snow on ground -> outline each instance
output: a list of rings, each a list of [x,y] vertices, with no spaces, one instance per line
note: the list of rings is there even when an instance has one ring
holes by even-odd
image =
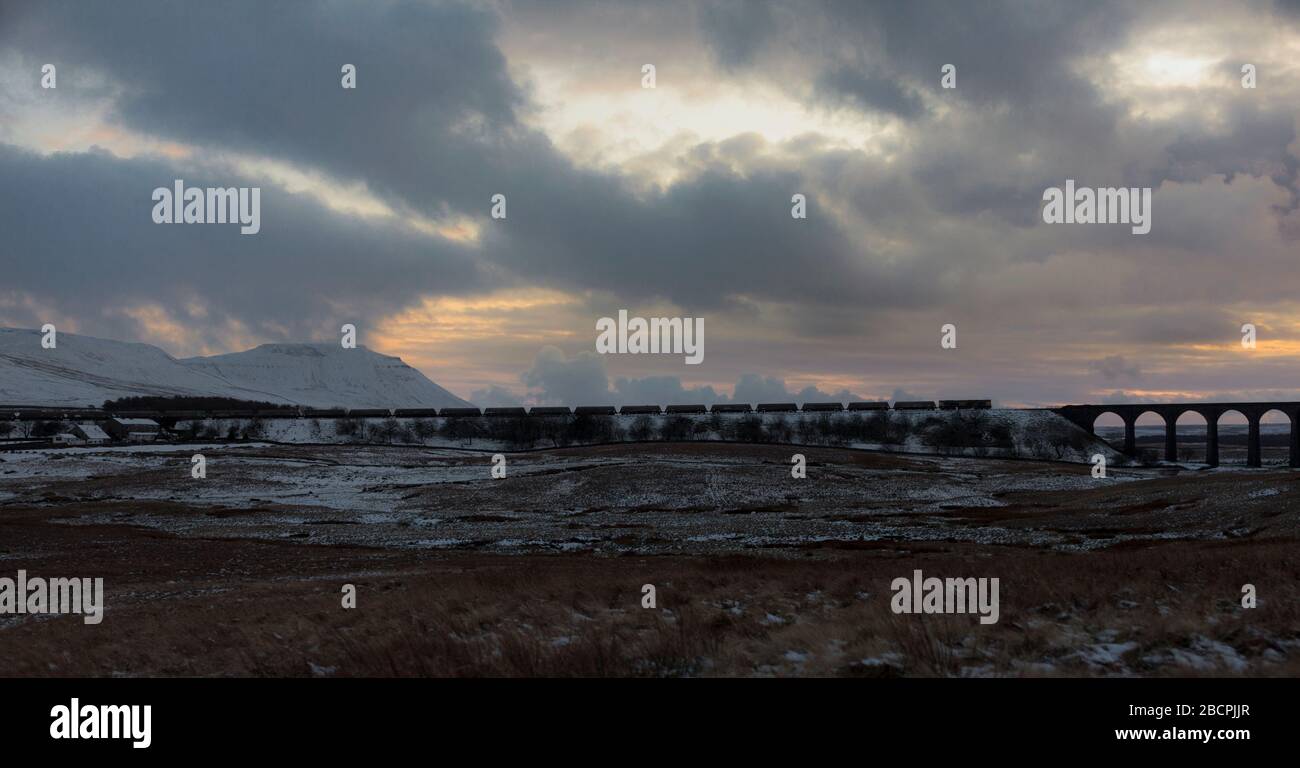
[[[189,535],[308,539],[313,542],[412,547],[484,547],[504,552],[573,551],[704,552],[892,540],[1000,543],[1075,549],[1107,546],[1131,537],[1121,534],[1094,540],[1085,533],[1018,523],[1013,511],[1003,520],[963,525],[968,516],[1009,508],[1009,494],[1082,492],[1098,488],[1087,467],[944,457],[896,457],[808,447],[808,479],[791,478],[788,447],[705,444],[642,444],[508,455],[506,479],[492,479],[490,454],[444,448],[211,444],[29,451],[4,455],[0,464],[0,515],[6,505],[82,503],[81,512],[64,520],[69,524],[127,522]],[[1105,483],[1128,483],[1155,476],[1150,470],[1116,470]],[[207,459],[207,479],[192,479],[190,457],[199,452]]]

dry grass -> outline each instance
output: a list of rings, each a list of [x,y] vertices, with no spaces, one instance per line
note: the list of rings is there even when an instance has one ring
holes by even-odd
[[[913,550],[810,551],[803,557],[637,557],[444,555],[224,541],[193,542],[150,535],[127,549],[173,553],[124,571],[126,551],[110,545],[98,559],[90,546],[77,573],[117,572],[108,578],[109,612],[99,627],[83,626],[78,619],[0,620],[0,672],[6,675],[546,676],[818,675],[847,676],[1190,674],[1294,675],[1300,672],[1300,587],[1295,542],[1181,543],[1071,555],[1012,548]],[[992,576],[1001,579],[1001,621],[981,626],[975,616],[897,616],[889,610],[889,582],[916,569],[935,576]],[[1260,607],[1248,611],[1239,606],[1240,585],[1250,582],[1259,589]],[[186,562],[183,587],[171,582],[155,563]],[[340,608],[340,585],[357,584],[358,608]],[[643,583],[657,585],[658,610],[640,608]],[[1114,661],[1093,651],[1108,646]]]

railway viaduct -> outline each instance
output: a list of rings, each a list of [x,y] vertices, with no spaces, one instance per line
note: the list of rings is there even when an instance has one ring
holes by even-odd
[[[1176,423],[1180,416],[1188,412],[1197,413],[1205,419],[1207,450],[1206,463],[1211,466],[1219,466],[1218,420],[1225,414],[1234,411],[1245,417],[1248,423],[1247,466],[1261,467],[1260,422],[1265,413],[1275,410],[1285,415],[1290,421],[1289,463],[1290,467],[1300,467],[1300,434],[1297,430],[1297,422],[1300,418],[1300,402],[1254,402],[1246,403],[1119,404],[1109,405],[1071,405],[1050,409],[1095,436],[1095,422],[1102,414],[1111,413],[1122,419],[1125,425],[1124,453],[1131,456],[1136,453],[1135,425],[1138,418],[1149,411],[1163,418],[1165,426],[1165,460],[1177,461]]]

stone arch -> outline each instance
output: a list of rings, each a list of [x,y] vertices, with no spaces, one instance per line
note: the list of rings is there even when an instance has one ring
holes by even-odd
[[[1215,425],[1218,452],[1227,456],[1226,461],[1221,454],[1219,458],[1223,464],[1251,466],[1250,431],[1257,429],[1258,415],[1251,417],[1251,409],[1232,404],[1224,407],[1216,414]]]
[[[1200,461],[1210,465],[1209,444],[1208,436],[1210,420],[1199,408],[1184,408],[1172,415],[1169,431],[1172,437],[1172,442],[1168,447],[1173,449],[1174,457],[1166,455],[1166,459],[1183,463],[1189,463]],[[1181,426],[1183,430],[1181,445],[1179,432]],[[1204,447],[1192,448],[1191,442]]]
[[[1133,429],[1133,419],[1124,415],[1123,408],[1097,408],[1091,415],[1090,413],[1089,430],[1091,434],[1098,435],[1099,422],[1104,419],[1111,422],[1118,422],[1118,424],[1110,423],[1101,426],[1109,435],[1116,426],[1123,429],[1122,436],[1104,438],[1106,443],[1116,450],[1127,454],[1132,451]],[[1113,419],[1105,419],[1105,417],[1113,417]]]
[[[1296,418],[1283,406],[1272,407],[1268,407],[1259,414],[1259,466],[1268,465],[1297,466],[1297,443]]]
[[[1174,422],[1166,414],[1164,409],[1158,405],[1136,405],[1129,411],[1135,434],[1132,455],[1136,458],[1158,458],[1163,454],[1168,454],[1169,434]],[[1138,426],[1149,426],[1151,424],[1141,425],[1137,423],[1149,415],[1156,417],[1164,425],[1163,449],[1149,446],[1144,448],[1139,448],[1137,434]]]

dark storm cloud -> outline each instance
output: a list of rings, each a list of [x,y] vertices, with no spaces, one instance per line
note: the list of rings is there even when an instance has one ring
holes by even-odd
[[[1078,55],[1109,49],[1122,41],[1134,11],[1123,3],[978,2],[865,2],[846,0],[835,2],[789,2],[766,4],[763,12],[731,9],[725,18],[747,20],[741,24],[703,23],[702,32],[724,61],[760,62],[762,49],[800,50],[825,76],[840,72],[854,73],[866,61],[880,69],[875,89],[888,89],[886,77],[895,78],[894,88],[901,92],[909,86],[980,104],[1040,105],[1077,98],[1083,92],[1073,88],[1080,78],[1068,65]],[[940,66],[951,63],[957,66],[957,90],[944,92],[940,87]],[[779,14],[784,24],[759,23]],[[734,51],[746,51],[746,56],[737,57]]]
[[[1282,13],[1296,18],[1300,18],[1300,0],[1274,0],[1276,8]]]
[[[806,92],[814,102],[836,107],[854,103],[864,112],[907,118],[910,149],[888,174],[902,175],[929,211],[962,218],[990,212],[1017,228],[1036,225],[1043,188],[1094,173],[1096,185],[1151,185],[1185,176],[1187,158],[1175,147],[1139,160],[1123,156],[1130,146],[1145,146],[1141,133],[1122,135],[1120,125],[1126,118],[1126,103],[1098,89],[1076,65],[1081,57],[1111,54],[1125,45],[1142,9],[1119,3],[988,2],[982,3],[919,2],[899,3],[830,2],[785,4],[787,25],[757,25],[744,46],[756,70],[783,51],[816,49],[817,54],[804,56],[815,87]],[[1259,172],[1259,155],[1265,154],[1277,164],[1287,153],[1287,140],[1280,128],[1291,116],[1289,110],[1241,118],[1242,135],[1216,139],[1236,151],[1254,155],[1219,164],[1219,172]],[[713,46],[734,50],[744,27],[722,32],[707,24],[701,29]],[[943,118],[931,117],[917,93],[959,109]],[[940,67],[955,64],[957,88],[940,88]],[[873,205],[890,205],[897,198],[874,189],[867,196]],[[1009,173],[1007,159],[1018,155],[1035,158]],[[915,216],[899,220],[902,226],[915,228]],[[1252,147],[1246,133],[1264,142]]]
[[[1005,103],[1030,106],[1050,104],[1082,95],[1075,88],[1081,77],[1070,69],[1070,63],[1080,55],[1112,49],[1123,40],[1134,12],[1123,3],[1111,2],[1067,3],[1006,1],[1002,2],[953,3],[940,0],[900,3],[858,3],[846,0],[832,4],[837,30],[878,30],[887,61],[895,62],[896,69],[939,92],[939,67],[947,62],[957,65],[958,88],[949,94],[977,103]]]
[[[822,74],[817,80],[816,89],[821,96],[831,103],[845,102],[867,110],[888,112],[903,118],[912,118],[922,113],[925,107],[918,97],[893,80],[869,75],[851,67],[841,67]]]
[[[1291,192],[1291,210],[1300,204],[1300,191],[1297,187],[1300,160],[1287,149],[1295,139],[1295,114],[1265,111],[1254,105],[1241,105],[1229,112],[1226,129],[1222,128],[1213,132],[1185,133],[1166,148],[1170,162],[1161,177],[1177,181],[1199,181],[1211,174],[1224,174],[1229,182],[1236,173],[1267,177]]]
[[[429,207],[447,203],[460,207],[485,205],[484,189],[468,181],[481,176],[502,137],[513,129],[521,96],[506,73],[504,59],[491,40],[496,20],[485,11],[458,4],[435,5],[419,2],[337,3],[269,3],[247,0],[217,3],[163,3],[145,1],[108,3],[58,2],[27,4],[0,37],[0,42],[62,63],[65,71],[101,69],[123,86],[115,111],[125,125],[142,133],[194,144],[263,154],[326,170],[345,179],[365,179],[380,194]],[[346,62],[358,66],[358,88],[342,90],[340,69]]]
[[[846,64],[831,54],[811,58],[817,82],[826,86],[812,90],[813,97],[841,104],[845,93],[856,93],[863,110],[915,117],[925,112],[905,100],[917,90],[929,92],[933,98],[967,106],[972,110],[940,123],[910,127],[924,135],[905,167],[935,210],[951,215],[970,215],[988,211],[1019,227],[1033,225],[1042,189],[1069,176],[1082,181],[1089,173],[1105,176],[1088,182],[1097,185],[1159,185],[1163,180],[1198,181],[1211,173],[1265,175],[1296,193],[1297,158],[1288,151],[1294,136],[1294,110],[1290,104],[1262,98],[1245,89],[1229,107],[1229,129],[1184,120],[1163,153],[1131,158],[1123,154],[1161,135],[1152,126],[1119,126],[1126,118],[1126,103],[1100,90],[1075,66],[1081,56],[1103,56],[1121,49],[1136,28],[1166,20],[1197,21],[1200,11],[1195,5],[1168,3],[1142,7],[1119,3],[986,2],[982,3],[919,2],[899,3],[829,2],[797,5],[803,11],[782,32],[770,26],[756,27],[747,49],[779,49],[802,39],[799,30],[823,39],[823,50],[857,50]],[[1010,180],[1000,168],[1008,157],[1032,153],[1037,158],[1028,180],[1022,171]],[[940,88],[940,67],[948,62],[957,66],[957,88]],[[739,46],[734,39],[722,42],[713,27],[703,27],[715,45]],[[1234,79],[1240,76],[1239,63],[1231,63]]]
[[[858,286],[867,285],[872,302],[905,301],[919,291],[872,274],[849,239],[825,218],[810,227],[789,219],[790,196],[807,186],[796,172],[741,175],[722,163],[647,200],[636,196],[620,177],[575,169],[542,135],[517,123],[522,97],[505,72],[504,60],[491,41],[495,21],[484,12],[457,5],[398,3],[318,6],[244,3],[198,6],[123,3],[95,6],[53,4],[21,18],[11,33],[11,43],[109,72],[126,85],[117,106],[121,121],[138,131],[180,141],[283,158],[350,180],[358,179],[399,207],[430,214],[447,211],[483,218],[495,193],[507,195],[508,220],[487,222],[482,258],[540,285],[608,289],[633,299],[661,296],[689,306],[717,306],[734,294],[841,302],[863,298]],[[342,62],[358,65],[358,88],[347,92],[338,86]]]
[[[836,225],[816,210],[807,221],[790,218],[791,194],[806,187],[797,175],[776,170],[742,176],[720,166],[680,182],[644,203],[633,200],[610,182],[572,174],[520,176],[507,221],[489,223],[485,251],[541,284],[596,286],[633,299],[664,295],[690,308],[722,307],[728,295],[748,295],[775,299],[820,301],[835,304],[864,299],[887,306],[919,298],[926,287],[904,284],[860,257],[860,249]]]
[[[777,28],[777,18],[772,4],[748,2],[744,0],[721,0],[717,2],[700,3],[697,7],[700,25],[710,40],[719,63],[727,69],[748,65]]]
[[[261,189],[261,233],[241,236],[238,225],[154,224],[152,191],[182,177],[172,166],[156,160],[123,160],[101,152],[43,157],[0,144],[0,232],[4,232],[4,286],[42,297],[48,306],[46,321],[64,317],[96,318],[112,331],[136,331],[127,318],[112,319],[121,308],[157,304],[183,315],[190,297],[205,301],[209,315],[195,320],[194,328],[220,334],[224,319],[239,320],[265,336],[304,339],[335,334],[342,322],[364,322],[426,292],[478,290],[487,284],[470,253],[451,244],[385,227],[341,219],[309,198],[287,194],[275,188]],[[188,186],[247,186],[251,180],[195,173],[182,176]]]

